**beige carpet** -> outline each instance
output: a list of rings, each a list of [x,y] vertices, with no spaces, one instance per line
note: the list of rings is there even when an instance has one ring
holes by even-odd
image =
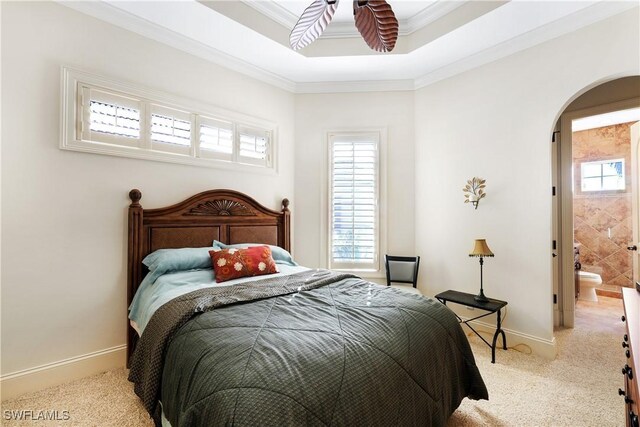
[[[16,399],[2,402],[2,426],[96,426],[118,426],[127,427],[148,426],[152,427],[153,423],[139,401],[126,377],[125,369],[119,369],[26,395]],[[22,421],[6,420],[7,410],[57,411],[62,418],[62,411],[69,411],[69,421]]]
[[[534,356],[519,354],[512,350],[497,352],[495,365],[490,364],[490,350],[487,346],[472,345],[479,367],[489,391],[489,401],[473,401],[465,399],[450,419],[449,426],[589,426],[600,427],[625,425],[623,400],[617,393],[618,388],[623,386],[621,368],[625,364],[621,345],[622,327],[620,334],[615,336],[568,330],[559,331],[555,334],[561,347],[560,353],[555,361],[545,361]]]
[[[490,401],[471,401],[466,398],[450,419],[449,426],[624,426],[623,403],[616,390],[622,385],[621,367],[624,363],[624,356],[620,345],[624,327],[619,318],[623,308],[618,311],[599,312],[593,316],[586,310],[578,312],[576,329],[556,331],[560,351],[556,360],[548,361],[512,350],[498,351],[495,364],[490,364],[490,350],[478,338],[470,338],[477,363],[488,387]],[[2,403],[2,426],[153,426],[127,381],[125,370],[115,370]],[[70,421],[48,422],[22,422],[5,420],[6,410],[69,410]]]

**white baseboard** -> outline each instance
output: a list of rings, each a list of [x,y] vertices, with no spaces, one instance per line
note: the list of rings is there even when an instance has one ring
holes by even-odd
[[[550,340],[538,337],[503,327],[506,337],[508,347],[514,347],[521,344],[529,347],[533,353],[549,360],[555,359],[557,352],[557,345],[555,337]],[[496,324],[482,321],[472,321],[471,324],[478,332],[483,332],[487,334],[482,336],[490,342],[496,328]],[[475,316],[465,316],[462,307],[455,307],[453,311],[465,320]],[[498,337],[496,348],[496,358],[499,357],[498,349],[502,349],[502,338]],[[464,327],[464,330],[472,333],[468,327]],[[487,317],[487,319],[495,319],[494,315]]]
[[[126,345],[122,345],[43,365],[7,374],[0,377],[0,400],[10,399],[23,394],[36,391],[96,374],[109,370],[125,366],[126,360]]]
[[[555,359],[557,354],[557,348],[555,336],[549,340],[505,328],[503,328],[506,338],[508,349],[520,345],[525,345],[529,347],[532,353],[540,356],[546,359],[551,360]],[[480,321],[473,321],[471,325],[479,332],[489,333],[489,337],[483,335],[487,341],[492,342],[490,338],[495,332],[496,326]],[[499,350],[502,349],[502,338],[498,337],[496,348],[496,358],[499,358]],[[473,333],[467,327],[463,328]]]

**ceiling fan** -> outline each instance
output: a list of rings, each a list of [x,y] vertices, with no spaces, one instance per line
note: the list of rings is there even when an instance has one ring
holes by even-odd
[[[391,52],[395,46],[398,35],[398,22],[390,5],[385,0],[354,0],[353,4],[355,25],[366,43],[372,49],[379,52]],[[295,50],[302,49],[317,39],[323,32],[331,21],[337,8],[339,0],[315,0],[303,12],[290,34],[290,45]]]

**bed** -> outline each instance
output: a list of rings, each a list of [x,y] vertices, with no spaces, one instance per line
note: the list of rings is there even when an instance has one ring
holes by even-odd
[[[444,425],[463,399],[489,399],[466,337],[452,312],[435,300],[362,280],[354,275],[299,266],[287,256],[290,249],[290,221],[289,200],[283,199],[280,211],[268,209],[247,195],[229,189],[202,192],[172,206],[156,209],[142,209],[140,190],[130,191],[128,235],[128,294],[129,314],[127,364],[135,390],[157,425],[186,426],[239,425]],[[202,264],[208,248],[234,247],[248,244],[270,245],[279,273],[216,284],[214,271]],[[142,263],[159,253],[185,252],[192,268],[159,271]]]

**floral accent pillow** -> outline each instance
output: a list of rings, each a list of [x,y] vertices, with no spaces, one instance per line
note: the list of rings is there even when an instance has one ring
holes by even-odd
[[[217,283],[239,278],[278,273],[276,265],[271,253],[271,249],[266,246],[255,246],[244,249],[236,248],[213,250],[209,252],[215,273]]]

